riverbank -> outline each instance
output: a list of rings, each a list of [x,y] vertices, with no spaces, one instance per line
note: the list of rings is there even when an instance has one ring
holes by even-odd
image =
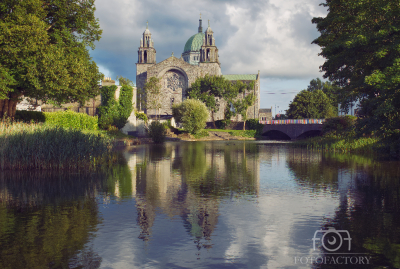
[[[351,153],[370,154],[377,150],[381,145],[379,138],[367,137],[363,137],[359,138],[334,136],[327,135],[327,136],[314,137],[302,140],[295,141],[293,144],[298,147],[304,147],[310,149],[327,151],[345,153]]]
[[[209,136],[204,136],[200,138],[196,138],[196,137],[188,133],[184,133],[177,135],[173,133],[167,133],[166,137],[166,141],[218,141],[241,140],[257,140],[253,137],[248,137],[233,135],[229,132],[231,130],[222,130],[220,131],[208,131]],[[115,141],[114,143],[116,148],[118,148],[143,144],[152,144],[153,142],[151,138],[145,137],[140,137],[136,138],[129,136],[123,137],[115,137]]]

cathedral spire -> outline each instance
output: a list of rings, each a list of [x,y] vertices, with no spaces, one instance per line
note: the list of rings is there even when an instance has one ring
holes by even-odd
[[[199,25],[198,29],[198,33],[202,33],[203,31],[202,25],[201,12],[200,14]]]

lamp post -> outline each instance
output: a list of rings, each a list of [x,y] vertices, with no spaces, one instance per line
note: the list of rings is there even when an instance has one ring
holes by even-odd
[[[275,118],[276,120],[276,114],[277,116],[276,112],[276,108],[278,107],[279,109],[279,107],[278,105],[277,107],[275,103]]]

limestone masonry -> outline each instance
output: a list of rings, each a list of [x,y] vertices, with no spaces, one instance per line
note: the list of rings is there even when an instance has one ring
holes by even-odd
[[[156,63],[156,51],[154,47],[154,43],[147,25],[146,29],[143,34],[138,51],[138,61],[136,65],[137,70],[136,75],[136,85],[138,89],[143,89],[147,81],[152,77],[156,77],[160,79],[161,83],[161,91],[163,96],[162,107],[160,110],[160,115],[172,115],[172,105],[182,102],[186,97],[186,91],[197,78],[207,75],[205,74],[222,76],[218,53],[218,49],[216,45],[212,30],[209,24],[205,32],[202,34],[202,21],[200,17],[199,24],[198,33],[189,38],[184,47],[184,50],[179,59],[173,55],[161,62]],[[232,81],[240,80],[244,82],[254,81],[254,89],[249,89],[246,93],[254,93],[256,97],[255,105],[248,109],[248,118],[259,118],[260,90],[260,78],[259,74],[224,75],[225,78]],[[215,116],[215,120],[223,119],[226,102],[223,100],[218,112]],[[149,115],[156,115],[154,109],[149,109],[144,111]],[[240,115],[233,120],[240,120]]]

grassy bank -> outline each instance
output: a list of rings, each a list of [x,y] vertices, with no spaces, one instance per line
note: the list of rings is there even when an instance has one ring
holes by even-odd
[[[230,135],[235,136],[246,138],[256,138],[257,136],[257,131],[255,130],[234,130],[216,129],[205,129],[206,131],[223,132],[229,133]]]
[[[400,140],[384,138],[384,136],[376,136],[370,135],[370,137],[365,137],[357,131],[356,126],[358,118],[353,116],[338,116],[340,117],[329,118],[324,124],[322,130],[324,136],[311,138],[305,140],[297,141],[293,144],[296,146],[306,147],[310,149],[322,150],[327,151],[345,153],[376,154],[383,156],[387,156],[391,158],[399,158],[400,146]]]
[[[0,123],[0,170],[27,170],[32,169],[73,170],[77,170],[81,169],[90,170],[113,162],[111,153],[113,140],[102,132],[96,131],[88,131],[66,128],[38,123],[33,123],[13,122],[3,119]]]
[[[373,153],[380,146],[379,139],[375,138],[355,138],[335,136],[327,135],[328,136],[315,137],[303,140],[296,141],[292,144],[295,146],[306,147],[310,149],[329,151],[335,152],[346,153],[350,152],[355,153]]]

